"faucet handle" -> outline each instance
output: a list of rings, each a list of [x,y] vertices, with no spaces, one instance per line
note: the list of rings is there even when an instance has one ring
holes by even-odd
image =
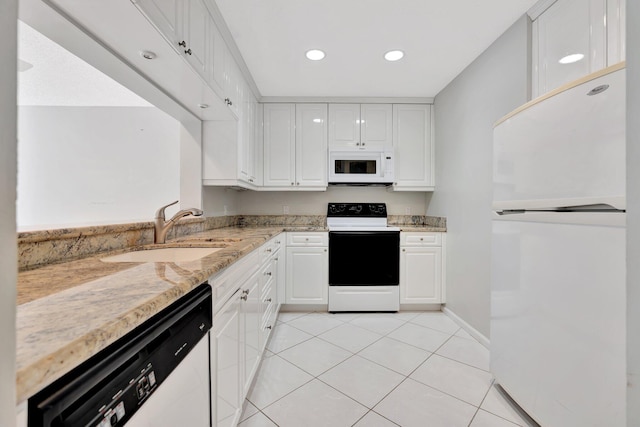
[[[156,211],[155,218],[162,219],[164,220],[165,218],[165,209],[170,206],[174,205],[178,203],[178,200],[161,207]]]

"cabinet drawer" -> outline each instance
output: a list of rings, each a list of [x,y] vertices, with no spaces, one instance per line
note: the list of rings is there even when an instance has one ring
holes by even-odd
[[[255,250],[248,255],[224,270],[211,277],[209,281],[213,292],[213,298],[214,312],[225,304],[229,297],[234,294],[237,289],[253,274],[258,270],[260,257],[258,251]]]
[[[271,257],[278,253],[282,245],[282,239],[283,235],[281,234],[274,237],[264,244],[259,249],[261,256],[261,264],[268,262]]]
[[[287,235],[287,246],[311,246],[315,247],[322,246],[328,246],[328,232],[309,232],[305,233],[301,232],[288,232]]]
[[[442,233],[436,232],[416,232],[412,233],[410,232],[406,233],[402,232],[401,235],[401,239],[400,246],[442,246]]]

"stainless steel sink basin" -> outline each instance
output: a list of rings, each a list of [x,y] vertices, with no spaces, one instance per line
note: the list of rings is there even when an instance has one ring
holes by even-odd
[[[103,258],[101,260],[108,263],[127,262],[183,262],[194,261],[216,252],[224,248],[198,247],[171,247],[164,248],[141,250],[128,252]]]

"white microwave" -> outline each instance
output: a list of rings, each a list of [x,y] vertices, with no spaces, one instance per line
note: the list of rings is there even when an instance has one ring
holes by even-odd
[[[388,185],[392,184],[394,179],[393,162],[393,153],[389,151],[329,151],[329,175],[328,180],[329,184],[369,184]]]

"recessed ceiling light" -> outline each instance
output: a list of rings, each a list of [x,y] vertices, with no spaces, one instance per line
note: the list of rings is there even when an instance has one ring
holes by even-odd
[[[152,60],[156,58],[157,56],[154,52],[148,51],[141,51],[140,54],[143,58],[150,60]]]
[[[570,54],[563,57],[558,61],[561,64],[569,64],[577,62],[583,59],[584,58],[584,54],[578,53],[574,53],[576,54]]]
[[[325,57],[325,53],[321,50],[317,49],[311,49],[313,50],[308,50],[306,53],[306,57],[311,60],[316,61],[321,60]]]
[[[384,58],[388,61],[395,61],[399,60],[404,57],[404,52],[401,50],[393,50],[389,51],[384,54]]]

